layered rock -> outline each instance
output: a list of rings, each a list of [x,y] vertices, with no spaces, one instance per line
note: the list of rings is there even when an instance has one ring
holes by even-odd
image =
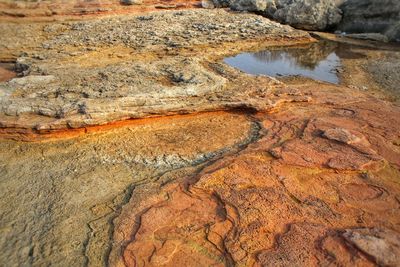
[[[309,94],[313,99],[312,103],[289,104],[273,114],[259,114],[253,117],[261,127],[259,138],[239,153],[228,155],[205,167],[194,175],[183,176],[175,182],[159,189],[154,188],[154,196],[144,199],[145,189],[140,190],[123,209],[121,215],[116,221],[115,242],[109,258],[111,265],[192,265],[199,261],[209,265],[258,265],[289,266],[301,263],[305,265],[344,265],[369,266],[375,263],[393,265],[399,255],[398,198],[399,188],[396,181],[400,176],[399,149],[391,143],[397,139],[397,126],[390,122],[397,121],[398,107],[383,105],[384,109],[376,109],[384,103],[365,95],[349,93],[348,88],[310,83],[299,87],[295,94]],[[279,155],[272,151],[280,148],[287,151]],[[338,93],[347,97],[338,97]]]
[[[296,265],[299,261],[308,265],[328,264],[369,266],[374,264],[395,265],[399,255],[399,201],[400,157],[398,129],[400,108],[350,88],[309,82],[300,84],[294,82],[290,91],[276,91],[274,95],[296,99],[303,95],[313,98],[311,102],[291,102],[272,113],[253,113],[245,111],[235,114],[221,112],[143,120],[97,132],[88,131],[71,139],[60,139],[49,142],[28,143],[0,139],[1,189],[9,192],[1,203],[2,225],[0,262],[22,265],[103,265],[119,266],[200,265]]]
[[[290,36],[292,43],[311,41],[308,34],[251,14],[243,14],[231,15],[223,10],[199,10],[158,13],[133,17],[111,18],[83,23],[55,23],[39,29],[38,39],[29,39],[33,51],[23,53],[16,61],[16,66],[20,77],[0,84],[3,89],[0,99],[0,125],[4,128],[47,130],[65,128],[74,128],[102,124],[118,120],[214,110],[250,109],[261,110],[273,108],[276,103],[273,98],[268,99],[269,92],[283,85],[275,80],[266,78],[262,85],[245,87],[245,90],[237,90],[235,85],[229,85],[227,79],[202,63],[207,57],[218,56],[218,46],[241,48],[239,43],[246,39],[255,41],[264,40],[265,44],[282,41],[282,35]],[[18,44],[17,39],[23,36],[3,34],[2,38],[3,54],[7,52],[11,44]],[[26,49],[25,43],[19,42],[20,46],[14,45],[12,50]],[[3,32],[14,31],[15,24],[10,24]],[[20,29],[20,33],[29,34],[29,30]],[[197,47],[201,56],[194,57]],[[179,51],[183,51],[181,55],[176,55]],[[210,53],[206,53],[207,45]]]
[[[87,264],[91,266],[102,266],[108,259],[110,235],[113,231],[112,221],[132,194],[134,187],[142,183],[156,182],[168,183],[174,180],[174,175],[164,179],[160,175],[178,170],[181,176],[186,167],[189,170],[200,164],[219,157],[224,154],[248,143],[257,132],[257,127],[244,116],[219,112],[211,114],[204,114],[193,116],[183,116],[132,122],[121,127],[115,126],[104,131],[94,129],[75,137],[67,132],[50,142],[29,143],[0,140],[0,159],[1,167],[0,188],[3,195],[0,202],[0,224],[1,228],[0,243],[0,265],[47,265],[80,266]]]

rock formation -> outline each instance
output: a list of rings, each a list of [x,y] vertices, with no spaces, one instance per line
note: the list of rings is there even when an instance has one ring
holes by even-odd
[[[330,45],[319,51],[308,33],[285,26],[254,14],[203,9],[149,12],[154,10],[154,2],[163,3],[163,7],[174,6],[178,1],[143,1],[142,5],[123,6],[116,0],[117,7],[127,11],[127,15],[86,19],[82,16],[72,21],[63,21],[71,14],[51,17],[52,22],[27,14],[23,20],[9,15],[0,16],[0,71],[0,266],[339,266],[396,266],[400,257],[400,106],[387,100],[387,92],[375,90],[389,88],[397,90],[400,52],[375,47],[371,50],[351,46],[344,48],[340,75],[342,83],[335,85],[298,77],[250,76],[223,63],[223,58],[248,50],[256,51],[268,49],[272,46],[299,45],[309,52],[297,57],[303,64],[311,66],[338,44]],[[35,3],[46,6],[48,1]]]
[[[263,0],[232,0],[230,4],[231,9],[239,11],[244,11],[257,12],[264,11],[267,7],[267,1]]]
[[[330,0],[299,0],[295,1],[287,0],[280,0],[271,3],[266,9],[265,12],[266,16],[283,23],[288,24],[297,28],[309,30],[319,30],[319,31],[332,29],[334,27],[340,22],[342,17],[340,9]]]
[[[326,264],[349,265],[368,265],[376,262],[393,264],[399,256],[399,232],[391,230],[399,219],[397,208],[398,177],[399,153],[398,148],[378,137],[387,134],[393,140],[397,139],[396,126],[390,126],[389,120],[380,120],[387,115],[393,121],[398,111],[383,109],[378,112],[374,111],[380,104],[373,105],[360,94],[344,99],[336,94],[349,96],[344,87],[309,84],[300,87],[294,94],[309,94],[314,101],[310,103],[290,103],[274,114],[259,114],[253,118],[261,127],[258,139],[239,153],[228,155],[192,175],[182,177],[160,189],[154,188],[155,196],[146,200],[143,196],[136,196],[124,207],[120,218],[116,221],[115,242],[110,257],[112,265],[189,265],[200,261],[208,265],[252,265],[257,264],[278,266],[302,264],[322,266]],[[356,105],[352,97],[361,100]],[[390,178],[384,173],[391,173],[395,178]],[[372,126],[362,127],[370,122]],[[301,115],[296,112],[301,107]],[[379,135],[375,127],[380,127]],[[325,108],[323,103],[330,103]],[[391,163],[384,163],[389,158]]]
[[[324,31],[338,29],[347,33],[357,33],[353,37],[383,41],[396,41],[400,40],[400,3],[395,0],[350,0],[346,1],[340,0],[336,1],[326,0],[225,0],[223,1],[217,0],[210,1],[206,8],[221,7],[229,7],[234,10],[239,11],[243,11],[256,12],[281,23],[288,24],[298,29]]]
[[[385,35],[390,41],[400,41],[400,2],[396,0],[349,0],[339,7],[343,10],[343,19],[339,25],[339,29],[347,33],[379,33]]]
[[[270,80],[265,83],[265,87],[246,87],[246,90],[238,90],[228,87],[228,81],[202,63],[206,56],[194,58],[175,54],[180,50],[184,51],[197,46],[217,46],[222,43],[230,44],[238,49],[241,41],[247,39],[280,42],[283,34],[290,35],[293,43],[312,40],[308,34],[251,14],[244,14],[233,16],[222,10],[198,10],[194,11],[162,13],[123,18],[109,18],[90,22],[54,23],[38,30],[47,35],[46,40],[27,39],[36,50],[17,58],[17,65],[20,77],[1,84],[5,92],[0,98],[0,124],[4,127],[43,130],[66,128],[75,128],[106,123],[118,120],[214,110],[231,110],[243,108],[254,109],[268,109],[276,105],[271,101],[265,101],[263,91],[275,86],[275,81]],[[3,47],[22,37],[14,34],[1,36]],[[15,27],[22,28],[9,23],[3,31],[16,31]],[[21,47],[14,46],[15,50],[27,48],[20,41]],[[25,34],[30,30],[19,29],[21,33]],[[188,51],[192,56],[196,51]]]
[[[243,11],[258,12],[269,18],[273,19],[282,23],[287,24],[300,29],[311,30],[324,30],[331,29],[337,25],[341,20],[341,10],[337,7],[337,3],[333,2],[329,0],[254,0],[231,0],[229,4],[232,10]]]

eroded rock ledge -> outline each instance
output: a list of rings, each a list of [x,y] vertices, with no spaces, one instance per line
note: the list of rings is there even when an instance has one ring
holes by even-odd
[[[0,124],[2,128],[14,128],[20,131],[34,129],[39,131],[64,128],[74,128],[107,123],[118,120],[184,113],[218,110],[248,109],[261,110],[270,109],[283,100],[273,97],[273,91],[285,87],[280,83],[270,78],[262,78],[263,82],[255,86],[243,86],[249,78],[220,64],[217,70],[205,61],[245,47],[250,48],[257,42],[261,42],[264,46],[284,43],[303,43],[312,41],[308,34],[251,14],[230,14],[223,10],[193,10],[157,13],[152,13],[142,16],[110,18],[80,23],[56,23],[38,28],[40,39],[30,44],[31,50],[25,52],[16,60],[21,77],[2,84]],[[12,44],[13,40],[23,36],[9,36],[5,35],[2,42],[3,54],[7,53],[7,47],[12,46],[14,51],[25,48]],[[5,32],[21,26],[9,24]]]

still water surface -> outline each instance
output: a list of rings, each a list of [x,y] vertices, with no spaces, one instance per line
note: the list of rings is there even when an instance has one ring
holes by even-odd
[[[299,75],[317,80],[338,84],[339,80],[337,71],[341,66],[341,58],[351,58],[363,56],[354,53],[350,53],[342,45],[330,42],[321,42],[323,41],[304,47],[276,47],[268,50],[250,53],[244,53],[223,59],[225,63],[242,71],[254,75],[266,75],[274,77]]]

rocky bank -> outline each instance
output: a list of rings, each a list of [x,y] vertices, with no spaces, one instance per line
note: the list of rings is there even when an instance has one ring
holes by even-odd
[[[244,51],[259,50],[281,45],[301,45],[310,53],[316,40],[307,33],[254,14],[233,12],[222,9],[144,10],[126,14],[81,18],[77,21],[37,21],[29,16],[20,21],[9,16],[0,25],[0,155],[0,265],[11,266],[386,266],[399,266],[400,252],[400,106],[390,98],[397,93],[399,51],[363,41],[343,52],[364,55],[343,59],[339,86],[299,77],[281,78],[248,75],[224,64],[222,58]],[[316,51],[315,58],[327,51]]]
[[[372,0],[347,0],[341,7],[343,11],[343,19],[339,25],[339,29],[345,32],[356,33],[360,34],[367,33],[378,33],[386,36],[388,40],[400,42],[400,2],[395,0],[386,0],[382,1]]]
[[[339,31],[345,33],[351,33],[353,37],[367,39],[376,39],[387,42],[390,41],[395,42],[400,40],[400,3],[396,0],[202,0],[202,6],[206,8],[211,8],[228,7],[233,10],[243,12],[254,12],[284,24],[287,24],[299,29],[318,31]]]
[[[265,45],[285,42],[294,44],[307,42],[311,40],[308,34],[250,14],[231,15],[223,10],[199,10],[156,13],[141,16],[105,19],[82,23],[56,23],[49,25],[34,25],[35,29],[31,25],[3,24],[4,32],[16,32],[16,27],[23,36],[5,34],[2,38],[3,54],[8,52],[10,43],[14,52],[28,48],[23,42],[17,43],[21,39],[27,40],[32,49],[16,59],[20,77],[3,84],[4,90],[0,100],[1,104],[0,124],[5,128],[44,130],[64,128],[68,127],[73,128],[102,124],[116,120],[182,113],[189,113],[214,110],[250,109],[262,109],[273,108],[281,99],[266,101],[267,90],[281,87],[279,83],[269,78],[262,86],[249,86],[239,90],[234,86],[226,86],[232,81],[216,73],[213,66],[206,63],[207,58],[218,57],[221,52],[231,52],[238,51],[241,42],[248,40],[243,46],[251,47],[258,43]],[[34,38],[26,38],[30,32],[34,34]]]

